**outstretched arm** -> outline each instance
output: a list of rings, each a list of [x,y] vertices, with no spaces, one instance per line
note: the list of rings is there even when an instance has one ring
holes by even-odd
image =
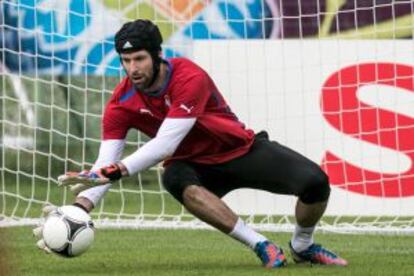
[[[124,159],[120,162],[126,167],[129,176],[144,170],[160,162],[173,155],[177,148],[196,122],[196,118],[166,118],[164,121],[158,131],[156,137],[151,140],[135,152]]]
[[[103,163],[97,162],[92,171],[86,171],[79,173],[68,173],[58,178],[59,184],[66,186],[71,185],[75,188],[79,185],[82,189],[86,186],[103,186],[98,189],[88,190],[88,198],[92,199],[97,198],[97,200],[93,200],[94,205],[109,188],[108,183],[112,180],[117,180],[126,175],[131,175],[137,173],[146,169],[173,155],[179,145],[194,125],[197,118],[166,118],[158,131],[156,137],[151,140],[132,154],[120,162],[114,163],[114,161],[109,165],[102,165],[108,163]],[[109,162],[115,158],[109,159],[104,157],[104,160]],[[113,147],[109,147],[114,155]],[[101,152],[105,152],[105,149],[99,152],[101,157]],[[83,192],[80,196],[84,196]],[[102,167],[98,168],[100,164]]]
[[[87,186],[81,183],[73,182],[69,182],[70,188],[77,196],[74,205],[83,209],[88,212],[92,210],[110,187],[111,184],[102,185],[94,187]],[[99,153],[98,157],[91,171],[91,172],[99,170],[100,168],[114,163],[120,160],[125,144],[125,139],[114,139],[112,140],[105,140],[101,142]],[[33,233],[38,239],[37,246],[48,253],[52,252],[51,251],[44,242],[43,237],[43,224],[33,229]],[[58,207],[48,204],[43,207],[43,214],[46,218],[52,210],[54,210]],[[73,179],[79,179],[79,173],[69,173]],[[59,177],[59,182],[63,178],[67,178],[68,174]]]

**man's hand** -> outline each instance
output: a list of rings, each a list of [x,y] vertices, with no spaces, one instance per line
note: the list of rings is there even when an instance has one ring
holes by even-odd
[[[69,186],[72,193],[77,195],[84,190],[88,189],[94,186],[101,185],[109,183],[109,179],[104,176],[98,172],[83,171],[79,173],[77,172],[67,172],[66,174],[58,176],[58,186]]]
[[[86,185],[91,187],[94,186],[101,185],[109,183],[110,179],[104,176],[99,170],[95,172],[84,170],[84,171],[77,173],[79,172],[67,172],[66,174],[58,176],[58,186],[67,186],[71,185],[80,184]]]
[[[46,246],[46,245],[43,239],[43,233],[42,235],[43,228],[43,224],[42,224],[37,227],[33,229],[33,234],[36,238],[40,239],[36,242],[36,246],[40,249],[44,251],[49,254],[50,252],[51,254],[52,250]],[[57,207],[53,205],[49,204],[47,204],[43,206],[42,211],[42,216],[45,218],[53,211],[57,209]]]
[[[51,213],[57,211],[58,207],[49,203],[43,205],[42,212],[42,217],[41,222],[37,227],[32,230],[33,236],[39,240],[36,242],[36,246],[40,249],[49,254],[50,253],[54,253],[46,244],[44,240],[43,233],[44,224]],[[92,204],[91,202],[86,199],[79,199],[72,205],[87,212],[89,212],[91,208],[92,210],[92,206],[88,207],[88,204]]]
[[[122,176],[127,175],[126,168],[121,164],[113,164],[101,168],[96,171],[83,171],[79,173],[75,172],[68,172],[64,175],[58,176],[58,186],[69,186],[72,192],[77,195],[82,191],[89,188],[94,186],[107,184],[111,181],[119,180]]]

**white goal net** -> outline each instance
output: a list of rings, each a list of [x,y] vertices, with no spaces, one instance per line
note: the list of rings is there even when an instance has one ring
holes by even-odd
[[[113,35],[125,21],[141,18],[152,19],[158,24],[164,37],[163,52],[166,58],[181,56],[192,59],[209,72],[239,118],[256,131],[266,129],[272,138],[300,152],[320,165],[329,174],[332,191],[328,209],[319,226],[325,231],[354,232],[414,233],[414,53],[413,49],[414,5],[412,1],[289,0],[183,0],[179,1],[93,0],[2,0],[0,4],[0,117],[1,143],[0,226],[35,224],[39,220],[42,204],[49,203],[60,205],[73,203],[73,197],[68,190],[57,187],[56,177],[66,171],[90,168],[97,156],[101,136],[100,122],[102,111],[114,87],[123,75],[113,42]],[[97,225],[104,227],[134,227],[207,228],[187,212],[163,189],[161,181],[162,169],[161,165],[115,184],[92,214]],[[295,198],[251,190],[238,190],[226,195],[224,200],[249,223],[262,230],[281,231],[293,229]],[[149,139],[138,131],[130,131],[125,154],[131,153]]]

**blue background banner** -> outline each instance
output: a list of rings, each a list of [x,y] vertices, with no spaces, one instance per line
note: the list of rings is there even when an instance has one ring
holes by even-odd
[[[251,0],[247,1],[231,0],[203,1],[191,0],[173,1],[182,5],[165,4],[167,1],[130,1],[72,0],[5,0],[0,3],[0,33],[1,57],[3,65],[13,72],[44,74],[76,74],[117,75],[121,74],[119,58],[114,49],[113,38],[116,32],[125,21],[141,18],[153,19],[158,23],[163,34],[164,40],[163,50],[166,57],[181,56],[191,57],[192,44],[193,40],[218,39],[268,39],[291,38],[317,38],[329,36],[348,36],[360,38],[404,38],[411,37],[412,23],[412,4],[406,2],[377,6],[373,6],[372,1],[346,1],[333,12],[333,17],[326,16],[327,4],[323,1]]]

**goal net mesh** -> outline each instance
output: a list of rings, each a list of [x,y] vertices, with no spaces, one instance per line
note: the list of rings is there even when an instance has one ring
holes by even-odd
[[[414,233],[414,114],[414,58],[413,53],[414,5],[411,1],[289,0],[184,0],[178,1],[76,0],[2,0],[0,4],[0,124],[1,138],[0,177],[0,226],[36,224],[40,218],[42,205],[48,203],[59,205],[72,204],[74,197],[67,188],[57,188],[57,176],[67,171],[77,171],[91,168],[97,156],[101,134],[101,115],[114,87],[124,75],[113,41],[114,34],[124,22],[140,18],[151,19],[159,26],[164,38],[163,51],[165,58],[186,57],[195,61],[208,71],[240,119],[257,132],[265,128],[273,139],[301,153],[320,165],[330,176],[332,193],[327,212],[318,226],[325,231],[407,233]],[[103,227],[129,227],[204,228],[208,227],[193,217],[164,190],[161,179],[163,170],[161,164],[116,183],[92,213],[96,224]],[[238,190],[226,195],[224,200],[249,223],[259,230],[290,231],[294,226],[295,197],[274,195],[262,191]],[[132,153],[150,138],[132,129],[128,134],[125,155]]]

